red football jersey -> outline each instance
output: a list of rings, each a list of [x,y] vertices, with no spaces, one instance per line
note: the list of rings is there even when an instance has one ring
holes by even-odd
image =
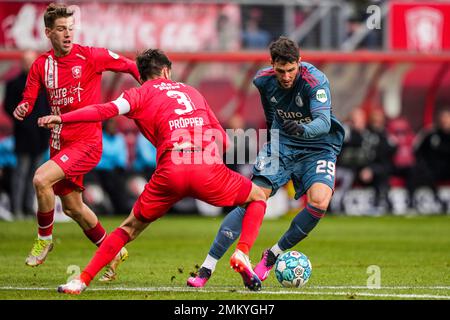
[[[28,114],[31,112],[40,89],[45,87],[53,115],[60,115],[81,108],[88,105],[100,103],[101,97],[101,76],[103,71],[128,72],[138,81],[139,74],[134,61],[118,55],[106,49],[82,46],[74,44],[69,55],[62,57],[55,57],[53,49],[39,56],[33,64],[29,72],[22,102],[29,102]],[[50,139],[50,146],[58,151],[63,146],[72,142],[81,140],[87,143],[95,143],[102,145],[101,122],[96,123],[70,123],[57,125],[53,128]]]
[[[124,115],[133,119],[142,133],[157,149],[158,160],[166,149],[179,149],[195,147],[203,148],[216,139],[220,139],[219,146],[227,142],[227,135],[204,98],[195,88],[182,83],[160,78],[146,81],[141,87],[125,91],[122,97],[127,100],[130,106],[130,111]]]

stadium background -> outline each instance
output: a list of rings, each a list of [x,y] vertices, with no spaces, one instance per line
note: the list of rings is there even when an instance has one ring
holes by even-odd
[[[387,128],[396,128],[388,124],[400,118],[406,119],[414,136],[432,126],[440,109],[450,106],[449,39],[445,36],[450,30],[450,4],[446,1],[287,1],[244,0],[240,1],[163,1],[152,3],[141,1],[117,1],[75,2],[78,21],[76,41],[88,45],[105,47],[132,57],[141,49],[149,47],[162,47],[174,61],[174,79],[194,85],[203,93],[225,128],[239,126],[245,128],[265,128],[265,122],[257,91],[251,83],[255,71],[268,64],[267,44],[281,35],[288,35],[300,44],[302,59],[314,64],[324,71],[331,83],[333,112],[345,123],[354,109],[361,108],[368,114],[374,109],[382,109],[387,119]],[[47,1],[1,1],[0,60],[0,104],[3,100],[5,82],[20,72],[20,58],[24,50],[31,49],[41,52],[48,49],[48,42],[43,33],[42,15]],[[147,178],[132,173],[137,135],[137,129],[132,122],[121,116],[117,120],[117,129],[126,138],[128,157],[125,169],[131,202],[141,189]],[[345,205],[330,211],[356,215],[380,214],[374,209],[372,188],[355,185],[345,195]],[[442,205],[437,207],[429,190],[421,189],[416,192],[418,203],[413,212],[423,214],[449,212],[450,190],[444,183],[438,187]],[[88,187],[85,193],[86,201],[101,213],[114,213],[109,197],[96,180],[88,178]],[[412,213],[406,205],[405,179],[391,175],[389,196],[392,203],[391,213],[401,215]],[[103,80],[103,97],[105,101],[113,99],[126,89],[134,85],[134,81],[120,74],[107,74]],[[268,216],[277,216],[302,206],[303,200],[297,202],[292,199],[292,186],[288,185],[270,205]],[[220,214],[221,210],[194,203],[191,198],[178,205],[173,211],[186,212],[198,211],[207,215]],[[12,122],[1,106],[0,111],[0,131],[3,139],[11,134]],[[240,166],[241,173],[250,175],[249,166]],[[3,194],[2,207],[8,211],[8,201]],[[402,152],[411,153],[412,145],[406,145]]]
[[[450,105],[450,3],[446,1],[322,1],[308,0],[162,1],[136,1],[70,1],[79,8],[77,38],[81,44],[104,47],[133,58],[136,52],[147,47],[162,47],[174,62],[174,79],[191,84],[203,93],[225,128],[264,128],[264,120],[258,94],[251,81],[256,70],[269,63],[267,44],[282,34],[298,40],[303,60],[314,64],[324,71],[331,83],[333,112],[345,123],[354,109],[361,108],[367,115],[373,110],[382,109],[389,123],[403,117],[410,125],[414,137],[433,126],[439,111]],[[344,198],[345,208],[332,209],[310,237],[297,248],[309,256],[313,265],[313,277],[307,287],[300,291],[282,289],[272,275],[260,295],[241,290],[241,278],[230,273],[225,256],[205,291],[188,290],[185,286],[186,277],[198,268],[220,224],[223,211],[188,199],[179,204],[129,247],[131,258],[120,270],[120,280],[111,287],[96,283],[82,298],[95,299],[449,299],[449,216],[450,190],[445,181],[437,187],[444,207],[437,207],[429,190],[420,190],[417,194],[419,206],[410,211],[405,204],[405,180],[392,175],[389,181],[393,210],[378,211],[373,206],[373,187],[354,184]],[[0,215],[11,222],[0,222],[0,299],[64,299],[54,289],[88,261],[93,249],[73,223],[55,225],[55,250],[44,265],[32,271],[21,266],[36,229],[34,218],[17,219],[11,213],[7,190],[0,190]],[[20,60],[25,50],[46,51],[49,44],[43,33],[42,13],[48,1],[0,1],[0,104],[3,100],[6,82],[20,72]],[[293,201],[293,187],[289,185],[270,200],[267,217],[273,218],[264,223],[252,254],[252,261],[256,262],[261,251],[275,242],[302,206],[304,199]],[[137,130],[132,122],[120,116],[115,124],[127,143],[128,156],[126,169],[118,172],[128,178],[124,186],[134,195],[139,193],[147,177],[132,168],[136,156]],[[111,201],[95,179],[88,180],[85,201],[98,212],[107,230],[113,230],[128,212],[119,211],[119,216],[111,216]],[[3,188],[5,173],[15,161],[6,161],[14,156],[11,141],[12,121],[0,105],[0,156]],[[122,91],[136,84],[126,75],[104,73],[102,94],[105,101],[116,98]],[[242,165],[238,169],[248,175],[251,165]],[[377,267],[382,271],[381,284],[375,279]],[[65,221],[58,203],[58,221]]]
[[[140,50],[147,47],[162,47],[175,62],[173,78],[195,86],[204,94],[225,128],[229,128],[236,115],[242,116],[244,128],[264,128],[265,124],[257,90],[250,84],[255,71],[268,64],[267,44],[281,35],[288,35],[300,44],[302,59],[318,66],[330,79],[334,112],[344,123],[355,108],[362,108],[368,113],[373,109],[382,108],[389,122],[403,116],[409,122],[415,134],[432,125],[439,110],[450,105],[449,40],[445,36],[450,30],[450,3],[445,1],[273,1],[241,1],[118,1],[74,2],[78,22],[75,41],[88,45],[105,47],[132,57]],[[48,1],[0,1],[1,28],[0,33],[0,98],[4,92],[4,83],[19,72],[21,54],[25,49],[47,50],[49,44],[43,33],[42,15]],[[346,214],[374,214],[370,207],[373,195],[371,188],[356,187],[346,194]],[[107,74],[103,80],[103,97],[105,101],[115,98],[124,90],[135,85],[128,77],[118,74]],[[410,214],[405,205],[404,178],[392,176],[390,180],[393,214]],[[118,129],[126,138],[128,149],[128,169],[134,161],[137,130],[133,123],[120,116],[117,120]],[[288,186],[271,207],[272,215],[280,215],[303,204],[292,199],[292,187]],[[415,212],[424,214],[445,212],[445,207],[435,208],[429,191],[423,190],[417,195],[421,204]],[[86,201],[94,206],[108,200],[108,196],[94,182],[85,194]],[[178,207],[181,212],[198,211],[213,215],[219,211],[198,206],[189,199]],[[0,112],[1,137],[11,134],[11,120],[1,107]],[[439,195],[449,211],[450,192],[445,182],[439,189]],[[137,195],[145,180],[130,178],[128,187]],[[99,212],[109,211],[98,205]],[[428,26],[431,33],[422,31]],[[243,172],[249,174],[248,166]]]

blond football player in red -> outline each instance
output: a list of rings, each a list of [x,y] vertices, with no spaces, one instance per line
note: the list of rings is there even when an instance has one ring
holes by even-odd
[[[242,233],[235,252],[231,257],[230,264],[242,277],[245,286],[251,290],[260,290],[261,282],[253,270],[248,255],[258,233],[266,208],[265,196],[262,190],[247,178],[229,169],[222,161],[223,150],[227,148],[228,142],[226,133],[219,123],[203,96],[195,89],[185,84],[170,80],[171,72],[171,62],[161,50],[149,49],[137,57],[137,64],[141,78],[144,82],[142,87],[127,90],[114,102],[94,105],[59,116],[55,115],[38,118],[39,126],[48,127],[91,121],[97,122],[122,114],[134,120],[140,131],[157,149],[157,168],[144,190],[136,202],[128,218],[113,232],[104,241],[79,277],[58,288],[59,293],[80,294],[101,269],[112,260],[119,251],[130,241],[135,239],[149,224],[162,216],[178,201],[186,197],[193,197],[217,206],[247,205],[242,225]]]
[[[74,23],[73,12],[65,4],[50,4],[44,13],[45,33],[52,46],[51,50],[39,56],[32,65],[23,94],[23,99],[14,111],[15,119],[22,120],[32,112],[34,104],[40,90],[45,88],[53,115],[58,115],[82,108],[88,105],[101,102],[101,82],[102,72],[109,71],[129,73],[139,82],[139,74],[134,61],[118,55],[106,49],[83,46],[73,43],[74,33]],[[36,170],[33,181],[38,203],[37,217],[38,227],[38,236],[25,263],[33,267],[42,264],[53,247],[52,234],[54,217],[55,195],[60,196],[64,213],[76,221],[90,240],[98,247],[106,237],[106,232],[94,212],[83,203],[82,196],[84,175],[95,167],[101,158],[102,150],[102,140],[101,123],[71,123],[56,126],[52,130],[50,140],[50,159]],[[109,266],[101,280],[106,281],[113,280],[119,263],[128,257],[125,247]]]

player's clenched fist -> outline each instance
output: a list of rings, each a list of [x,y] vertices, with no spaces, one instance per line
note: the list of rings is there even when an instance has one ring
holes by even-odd
[[[19,104],[15,109],[13,113],[14,117],[18,120],[22,121],[26,115],[28,111],[29,106],[28,102],[24,102],[26,103]]]
[[[56,125],[61,123],[61,117],[56,115],[50,115],[46,116],[38,118],[38,126],[50,129],[54,127]]]

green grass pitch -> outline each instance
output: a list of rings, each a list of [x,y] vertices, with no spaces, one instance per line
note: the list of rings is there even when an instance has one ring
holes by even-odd
[[[222,219],[193,216],[172,216],[168,214],[148,227],[138,239],[127,245],[131,257],[119,267],[119,279],[106,285],[94,280],[89,288],[80,296],[67,296],[56,292],[57,285],[64,283],[79,268],[83,268],[93,255],[95,248],[85,237],[80,228],[74,223],[56,223],[54,229],[55,247],[43,265],[33,268],[25,266],[24,261],[31,247],[36,231],[35,221],[0,222],[0,300],[13,299],[130,299],[173,300],[222,299],[226,300],[323,299],[450,299],[450,216],[378,217],[356,217],[326,216],[311,234],[293,249],[303,252],[309,257],[313,267],[311,279],[305,287],[298,289],[280,287],[273,273],[264,283],[262,290],[256,293],[246,290],[243,286],[240,276],[229,267],[229,259],[234,249],[228,251],[217,267],[216,271],[204,289],[186,288],[186,279],[203,261]],[[265,220],[251,254],[252,263],[257,263],[263,249],[274,244],[290,224],[292,216],[287,216],[275,221]],[[100,217],[108,232],[117,227],[124,217]],[[379,274],[380,288],[368,287],[373,281]]]

